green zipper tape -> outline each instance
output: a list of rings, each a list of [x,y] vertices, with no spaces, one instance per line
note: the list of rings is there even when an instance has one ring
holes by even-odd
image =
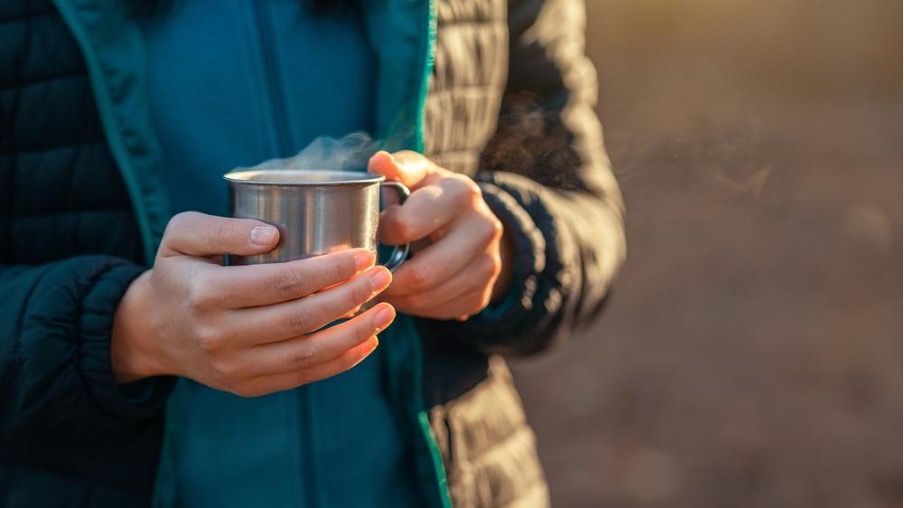
[[[435,50],[437,34],[437,14],[435,0],[426,1],[427,13],[426,33],[423,50],[425,63],[418,100],[418,113],[415,126],[415,149],[422,154],[425,148],[425,137],[424,129],[426,101],[429,90],[429,81],[435,62]],[[443,508],[452,508],[452,503],[449,492],[448,481],[440,449],[431,428],[427,412],[422,410],[417,414],[420,430],[429,451],[436,480],[440,502]],[[421,391],[424,359],[420,342],[417,337],[417,354],[418,358],[415,383],[420,402],[424,400]]]
[[[424,42],[425,64],[424,71],[419,92],[418,107],[418,113],[415,126],[415,150],[423,154],[425,147],[425,143],[424,128],[426,101],[429,90],[429,79],[435,63],[435,50],[437,34],[437,14],[435,0],[427,0],[427,7],[428,10],[425,43]]]

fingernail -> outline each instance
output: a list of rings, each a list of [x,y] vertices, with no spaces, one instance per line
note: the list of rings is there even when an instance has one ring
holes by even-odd
[[[381,291],[387,287],[391,281],[391,276],[388,270],[382,269],[375,269],[370,275],[370,280],[372,287],[373,291]]]
[[[360,272],[374,265],[375,257],[373,253],[369,252],[361,252],[355,256],[354,260],[357,271]]]
[[[252,243],[259,245],[266,246],[271,245],[278,234],[278,230],[272,226],[256,226],[252,228],[250,235]]]
[[[384,150],[379,150],[372,155],[369,161],[369,162],[378,157],[382,155],[384,155],[390,158],[391,159],[392,157],[390,153]]]

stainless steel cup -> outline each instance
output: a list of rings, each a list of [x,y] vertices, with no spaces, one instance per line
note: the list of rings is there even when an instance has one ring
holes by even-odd
[[[398,192],[400,204],[409,194],[409,189],[399,182],[385,181],[385,177],[364,172],[286,169],[238,170],[223,175],[229,185],[229,206],[232,217],[257,219],[275,225],[280,230],[280,240],[274,251],[254,256],[230,256],[229,264],[242,265],[290,261],[352,248],[363,248],[377,253],[377,230],[380,213],[380,188],[390,188]],[[395,248],[384,265],[391,270],[396,269],[406,258],[409,248],[408,244]]]

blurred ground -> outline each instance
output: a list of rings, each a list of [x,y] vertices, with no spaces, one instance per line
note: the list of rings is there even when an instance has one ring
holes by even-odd
[[[512,363],[531,422],[535,424],[556,507],[901,507],[902,205],[901,3],[884,0],[589,0],[589,54],[600,70],[600,113],[606,128],[607,144],[627,202],[629,256],[606,314],[587,331],[548,355]]]

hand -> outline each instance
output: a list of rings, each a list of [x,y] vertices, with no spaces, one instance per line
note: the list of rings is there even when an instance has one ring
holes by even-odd
[[[278,229],[258,221],[222,218],[190,212],[173,216],[164,235],[153,268],[136,279],[128,289],[114,317],[111,353],[114,373],[121,382],[162,374],[180,375],[209,386],[244,396],[255,396],[294,387],[344,372],[365,358],[377,345],[376,334],[390,325],[396,314],[390,305],[382,303],[342,323],[326,329],[321,328],[341,317],[347,317],[389,285],[392,277],[384,267],[373,267],[374,255],[364,250],[349,250],[303,260],[282,263],[223,267],[217,261],[220,254],[253,255],[270,251],[278,243]]]
[[[403,205],[388,207],[379,221],[382,241],[391,245],[420,242],[427,245],[396,271],[392,285],[381,296],[381,300],[391,303],[398,310],[411,315],[436,319],[455,319],[464,320],[485,308],[491,300],[497,298],[507,290],[511,275],[508,242],[503,240],[503,226],[483,200],[480,188],[472,179],[438,167],[422,155],[407,150],[390,155],[386,152],[377,152],[369,162],[368,170],[403,183],[413,191]]]

